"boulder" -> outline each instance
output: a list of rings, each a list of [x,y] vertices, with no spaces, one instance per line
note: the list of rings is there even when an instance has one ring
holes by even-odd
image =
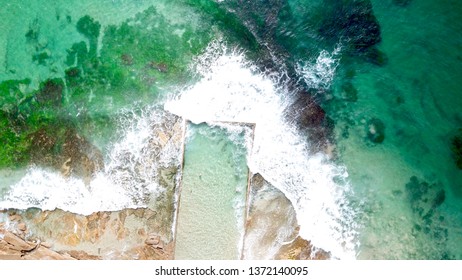
[[[16,214],[13,214],[9,216],[10,221],[20,221],[22,218],[20,215]]]
[[[27,229],[27,228],[26,224],[21,222],[21,224],[20,222],[17,226],[17,229],[21,231],[26,231]]]
[[[294,123],[302,130],[306,131],[310,142],[316,144],[311,146],[312,152],[316,153],[326,148],[326,144],[329,138],[332,134],[332,120],[326,116],[324,109],[320,106],[310,93],[303,90],[297,91],[295,102],[286,108],[285,114],[288,121]]]
[[[36,248],[38,244],[27,242],[21,238],[8,231],[4,231],[6,232],[3,235],[3,240],[12,246],[12,249],[19,251],[30,251]]]
[[[156,246],[160,244],[161,240],[159,236],[153,235],[149,235],[147,239],[145,240],[145,244],[148,245],[154,245]]]

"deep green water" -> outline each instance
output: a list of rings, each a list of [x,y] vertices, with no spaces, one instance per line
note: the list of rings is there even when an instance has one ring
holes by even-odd
[[[25,1],[2,1],[0,15],[0,187],[4,205],[16,205],[9,192],[29,184],[43,185],[40,180],[60,177],[54,170],[64,162],[66,137],[77,134],[99,151],[106,165],[111,165],[111,150],[129,132],[123,124],[135,114],[140,118],[156,104],[160,106],[178,96],[193,96],[189,103],[174,107],[175,114],[188,118],[202,114],[211,121],[220,120],[256,122],[256,140],[275,150],[256,149],[255,157],[262,165],[250,160],[250,166],[283,192],[295,206],[300,224],[314,241],[325,229],[306,213],[318,210],[337,223],[331,227],[325,244],[354,244],[354,257],[362,259],[462,259],[462,160],[462,133],[458,132],[462,125],[462,53],[462,23],[459,19],[462,8],[461,1],[333,0],[208,1],[204,0],[152,1]],[[332,134],[327,137],[336,146],[335,157],[313,169],[310,159],[317,162],[314,155],[296,147],[307,138],[305,129],[292,128],[292,122],[285,123],[278,117],[299,88],[312,95],[325,111]],[[331,190],[330,185],[342,196],[332,199],[316,190]],[[338,166],[347,172],[348,177],[339,176],[325,166]],[[24,181],[39,170],[56,173]],[[315,146],[324,139],[311,139],[307,146]],[[306,172],[315,180],[303,181]],[[207,105],[196,108],[193,100]],[[242,57],[233,47],[246,52]],[[285,87],[288,83],[299,87]]]

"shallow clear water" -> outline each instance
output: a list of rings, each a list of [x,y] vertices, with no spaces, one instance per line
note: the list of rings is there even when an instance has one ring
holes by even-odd
[[[235,131],[229,131],[226,127],[212,126],[203,123],[198,125],[188,124],[186,133],[183,171],[176,231],[175,252],[175,259],[240,259],[244,229],[248,176],[248,169],[246,165],[247,146],[242,145],[246,141],[245,137],[251,137],[252,128],[229,124],[227,127]]]

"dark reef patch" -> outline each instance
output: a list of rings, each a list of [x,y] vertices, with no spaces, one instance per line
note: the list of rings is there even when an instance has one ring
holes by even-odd
[[[412,229],[412,235],[417,236],[423,234],[430,238],[440,249],[426,257],[430,259],[454,259],[455,257],[448,254],[446,250],[446,245],[448,238],[448,231],[444,217],[439,209],[441,205],[445,202],[446,196],[444,188],[439,184],[436,183],[430,184],[422,180],[419,180],[416,176],[412,176],[405,187],[407,198],[413,212],[416,217],[416,222]]]
[[[318,33],[323,37],[334,42],[342,41],[346,45],[350,47],[350,51],[359,53],[364,52],[369,48],[373,47],[381,41],[381,33],[380,26],[373,12],[371,1],[361,0],[351,0],[347,1],[330,0],[326,1],[331,8],[321,26]]]
[[[320,150],[326,149],[332,136],[333,122],[326,114],[324,110],[312,96],[308,92],[301,90],[297,92],[295,101],[286,109],[285,114],[288,121],[294,123],[303,131],[305,131],[310,142],[315,144],[312,146],[313,152],[317,152]]]
[[[410,201],[413,206],[413,210],[423,217],[425,216],[425,209],[434,209],[440,206],[445,200],[445,191],[439,186],[435,184],[430,184],[424,181],[420,181],[416,176],[411,176],[409,183],[406,184],[406,190],[408,197]]]
[[[352,102],[356,102],[358,98],[358,92],[351,82],[352,81],[346,81],[341,87],[342,97],[347,101]]]
[[[97,21],[96,21],[92,18],[90,16],[86,15],[79,19],[76,25],[77,30],[86,37],[89,41],[90,46],[90,50],[89,51],[91,55],[95,55],[97,50],[97,45],[99,34],[100,36],[101,24]]]
[[[398,6],[405,7],[409,5],[412,1],[413,0],[395,0],[391,1],[394,2],[392,3]]]
[[[456,132],[458,133],[452,138],[451,145],[451,149],[455,163],[459,169],[462,169],[462,129],[460,129]]]
[[[52,106],[59,106],[62,102],[64,87],[64,83],[62,79],[50,79],[40,84],[40,89],[35,96],[36,100],[41,104],[49,104]]]
[[[381,51],[376,47],[371,47],[366,50],[365,50],[363,56],[362,54],[362,58],[366,61],[378,66],[383,66],[387,64],[388,62],[388,58],[385,53]]]
[[[385,125],[380,119],[376,118],[372,118],[367,124],[367,138],[372,142],[377,144],[378,143],[382,143],[385,139]]]

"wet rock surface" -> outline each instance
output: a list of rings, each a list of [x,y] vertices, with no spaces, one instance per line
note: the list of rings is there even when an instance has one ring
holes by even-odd
[[[249,259],[253,260],[262,259],[291,259],[295,260],[318,259],[330,259],[330,254],[312,246],[309,241],[303,239],[298,235],[299,227],[293,206],[283,193],[278,191],[259,174],[254,174],[251,179],[250,188],[250,207],[248,217],[246,223],[246,230],[244,240],[243,259]]]
[[[173,224],[175,211],[175,195],[177,190],[179,169],[179,156],[183,133],[182,119],[168,113],[159,121],[153,121],[150,125],[151,134],[145,149],[139,158],[124,150],[116,155],[128,161],[140,161],[131,173],[115,168],[111,169],[114,177],[128,183],[139,182],[140,193],[145,194],[146,207],[116,211],[96,212],[89,215],[81,215],[57,209],[52,211],[43,211],[37,208],[22,210],[11,209],[0,212],[0,220],[3,224],[6,234],[2,241],[1,251],[12,258],[47,259],[59,259],[59,253],[63,258],[86,259],[172,259]],[[35,164],[60,170],[64,177],[81,177],[88,184],[95,174],[104,168],[103,157],[100,151],[85,138],[69,127],[53,132],[44,127],[31,135],[32,147],[31,161]],[[153,178],[157,178],[158,192],[154,194],[149,185]],[[150,166],[150,172],[146,173],[142,166]],[[35,251],[26,256],[23,252]],[[33,249],[40,244],[40,250]]]
[[[59,253],[52,250],[44,246],[41,246],[40,242],[35,241],[27,241],[25,237],[18,234],[15,228],[9,229],[9,226],[4,223],[0,223],[0,259],[9,260],[31,260],[35,259],[48,260],[70,260],[74,258],[67,254],[63,253]]]
[[[298,237],[290,243],[286,245],[282,246],[275,258],[275,259],[280,260],[326,260],[330,259],[330,255],[326,252],[322,250],[317,249],[312,246],[310,242],[300,237]]]
[[[3,211],[0,217],[2,221],[0,225],[0,258],[7,259],[79,259],[90,260],[109,259],[140,260],[157,259],[173,259],[173,243],[169,235],[163,234],[170,229],[162,229],[158,222],[153,218],[157,213],[148,209],[130,209],[114,212],[99,212],[86,216],[79,215],[59,210],[49,211],[42,211],[35,209],[30,209],[26,211],[11,210]],[[22,226],[27,226],[27,233],[23,234]]]
[[[314,143],[311,148],[314,153],[318,152],[322,150],[326,151],[329,147],[332,134],[333,125],[330,118],[326,114],[324,110],[310,93],[309,93],[304,90],[297,92],[295,100],[286,110],[286,116],[289,121],[295,123],[300,130],[305,132],[308,138],[310,143]]]
[[[60,171],[64,177],[75,176],[82,178],[88,183],[96,172],[100,170],[104,167],[103,156],[100,150],[89,142],[85,137],[81,135],[75,130],[71,128],[63,128],[56,131],[46,128],[42,128],[29,136],[31,140],[31,163],[38,165],[50,167]]]

